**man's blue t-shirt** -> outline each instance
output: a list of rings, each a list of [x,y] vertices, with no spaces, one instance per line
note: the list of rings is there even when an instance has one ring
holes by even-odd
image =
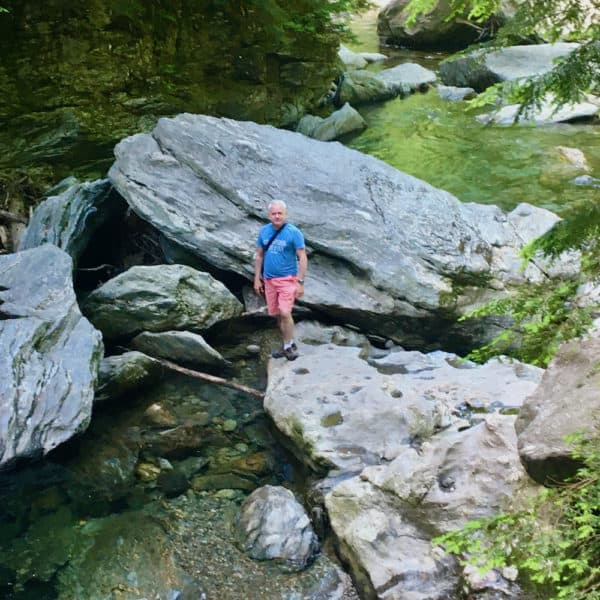
[[[263,274],[266,279],[278,277],[283,277],[291,275],[297,275],[298,271],[296,250],[305,248],[305,244],[303,235],[297,227],[287,222],[284,228],[273,241],[263,258]],[[275,232],[274,226],[270,223],[261,227],[259,232],[256,245],[264,249]]]

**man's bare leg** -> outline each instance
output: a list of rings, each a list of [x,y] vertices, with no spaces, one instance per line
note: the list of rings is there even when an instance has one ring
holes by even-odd
[[[278,322],[278,325],[282,335],[284,345],[291,343],[294,337],[294,322],[291,313],[280,313],[277,318]]]

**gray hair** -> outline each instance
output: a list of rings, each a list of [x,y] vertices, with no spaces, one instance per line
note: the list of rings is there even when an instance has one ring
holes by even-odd
[[[281,206],[284,210],[288,210],[285,202],[281,200],[273,200],[268,204],[267,209],[269,212],[273,206],[276,205]]]

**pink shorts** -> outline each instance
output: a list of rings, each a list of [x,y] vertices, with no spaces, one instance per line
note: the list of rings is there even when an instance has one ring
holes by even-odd
[[[297,276],[291,275],[289,276],[272,278],[264,280],[265,296],[269,314],[274,316],[282,313],[290,314],[294,303],[297,286]]]

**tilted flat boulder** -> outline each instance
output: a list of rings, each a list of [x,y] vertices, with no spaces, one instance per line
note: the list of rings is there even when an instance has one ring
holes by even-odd
[[[454,86],[473,87],[478,93],[495,83],[523,78],[544,73],[552,69],[556,59],[566,56],[579,46],[574,43],[557,43],[532,45],[512,46],[488,52],[477,50],[459,57],[452,57],[440,63],[440,76],[444,84]]]
[[[557,216],[540,208],[521,208],[506,216],[498,207],[461,203],[452,195],[393,168],[379,160],[332,142],[319,142],[299,134],[249,122],[185,114],[169,119],[161,119],[152,134],[140,134],[124,139],[115,149],[116,159],[108,177],[138,215],[162,232],[165,237],[217,268],[253,279],[253,259],[258,228],[266,221],[266,206],[271,199],[288,200],[288,218],[303,229],[310,260],[304,303],[355,324],[381,330],[398,338],[423,336],[422,328],[430,328],[428,335],[444,341],[446,329],[462,313],[519,282],[541,280],[545,275],[532,263],[522,273],[519,248],[557,222]]]
[[[70,257],[56,246],[48,245],[0,257],[0,386],[0,467],[10,466],[16,459],[39,456],[46,453],[86,428],[90,421],[96,376],[103,351],[101,336],[80,313],[72,286],[72,262]]]
[[[89,295],[83,305],[84,312],[106,338],[126,337],[144,331],[156,332],[181,329],[198,330],[206,329],[218,322],[239,315],[242,311],[242,305],[225,286],[208,274],[184,265],[135,266],[127,271],[108,281]]]
[[[269,364],[269,381],[263,406],[298,458],[317,471],[334,468],[357,472],[366,466],[393,460],[409,446],[417,444],[460,420],[459,411],[469,409],[489,411],[499,408],[518,408],[527,396],[535,391],[543,373],[542,369],[507,359],[494,359],[481,366],[460,359],[455,355],[443,352],[425,354],[418,352],[396,351],[381,359],[362,359],[359,348],[338,346],[331,344],[316,346],[301,344],[299,358],[293,362],[271,360]]]
[[[99,180],[93,182],[75,183],[59,194],[48,198],[36,207],[21,243],[20,250],[28,249],[47,243],[55,244],[71,256],[75,266],[94,234],[104,223],[125,210],[126,205],[107,180]]]
[[[137,335],[131,342],[132,347],[150,356],[166,359],[171,361],[200,366],[224,366],[227,362],[221,354],[209,345],[201,335],[187,331],[166,331],[157,333],[143,332]]]
[[[532,478],[541,483],[557,482],[574,475],[579,463],[573,459],[571,447],[567,441],[568,437],[576,434],[595,435],[600,424],[600,371],[598,367],[600,360],[600,336],[597,331],[592,337],[573,340],[561,346],[549,366],[538,388],[524,403],[516,422],[519,452],[524,465]]]

